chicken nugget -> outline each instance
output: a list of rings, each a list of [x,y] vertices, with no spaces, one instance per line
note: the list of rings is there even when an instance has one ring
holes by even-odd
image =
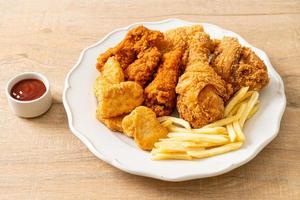
[[[126,115],[121,115],[116,117],[108,118],[102,118],[100,114],[100,110],[98,108],[96,111],[96,118],[106,126],[113,131],[117,131],[122,133],[123,132],[122,123],[123,118],[127,115],[125,114]]]
[[[122,82],[118,84],[114,84],[110,85],[107,87],[103,87],[102,90],[101,98],[98,103],[98,107],[100,116],[103,118],[109,118],[114,117],[131,112],[134,108],[142,104],[144,99],[143,96],[143,88],[137,83],[130,81],[126,81],[128,82]]]
[[[159,141],[160,138],[164,138],[167,136],[168,132],[167,128],[161,125],[159,121],[157,120],[156,115],[151,109],[144,106],[139,106],[123,119],[122,124],[123,129],[125,134],[129,136],[134,137],[134,139],[136,143],[141,149],[146,150],[150,150],[154,147],[154,143],[158,141]]]

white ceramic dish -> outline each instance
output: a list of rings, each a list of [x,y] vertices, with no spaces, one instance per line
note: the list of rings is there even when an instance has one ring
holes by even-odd
[[[169,181],[180,181],[213,176],[219,175],[234,169],[246,163],[256,156],[267,144],[275,138],[279,130],[281,118],[285,109],[286,101],[283,82],[281,78],[272,66],[267,56],[263,51],[252,46],[237,34],[214,25],[205,23],[201,23],[212,38],[221,38],[224,36],[230,36],[237,37],[242,45],[250,47],[264,61],[268,68],[270,79],[269,85],[262,90],[260,94],[261,107],[252,119],[247,122],[244,130],[246,137],[246,141],[243,147],[239,150],[225,154],[209,158],[192,161],[152,161],[148,152],[143,151],[137,147],[131,139],[119,133],[113,132],[95,119],[95,112],[97,104],[92,91],[92,86],[98,73],[95,66],[97,56],[108,48],[117,44],[131,28],[139,25],[143,25],[151,29],[163,31],[178,27],[191,25],[196,23],[175,19],[169,19],[164,21],[152,22],[136,23],[126,27],[118,29],[110,33],[99,42],[85,49],[81,54],[79,60],[66,77],[63,101],[68,117],[70,129],[96,156],[108,163],[120,169],[129,173]]]

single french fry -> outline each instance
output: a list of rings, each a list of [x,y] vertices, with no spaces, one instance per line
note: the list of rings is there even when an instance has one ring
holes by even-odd
[[[242,146],[243,143],[241,142],[238,142],[234,143],[230,143],[222,146],[209,149],[201,150],[188,150],[187,153],[189,155],[196,158],[205,158],[221,154],[225,153],[238,149]]]
[[[166,160],[171,159],[188,160],[192,160],[192,156],[189,155],[185,153],[157,153],[153,155],[152,155],[151,159],[154,160]]]
[[[230,141],[230,142],[234,142],[236,140],[236,136],[237,137],[232,124],[230,124],[226,125],[226,126],[228,133]]]
[[[178,132],[191,133],[192,131],[191,130],[193,129],[188,129],[179,127],[172,125],[168,127],[167,127],[170,132]]]
[[[211,128],[206,128],[192,129],[192,133],[210,134],[227,134],[227,131],[225,127],[215,127]]]
[[[158,118],[157,118],[160,122],[167,121],[165,120],[170,120],[174,123],[182,126],[187,129],[191,129],[189,122],[186,121],[180,118],[178,118],[170,116],[163,116]]]
[[[212,128],[217,127],[224,126],[233,122],[234,121],[238,120],[239,118],[238,114],[237,116],[236,114],[235,116],[233,116],[225,118],[222,119],[207,125],[202,128]]]
[[[246,101],[245,103],[242,103],[238,110],[236,115],[235,115],[237,119],[237,121],[240,119],[245,110],[247,106],[247,105]]]
[[[205,128],[193,129],[188,130],[190,129],[181,128],[173,125],[171,125],[167,127],[170,132],[174,132],[189,133],[194,133],[211,134],[227,134],[227,132],[226,128],[222,127]]]
[[[245,136],[242,130],[238,121],[234,121],[236,122],[233,122],[233,127],[235,131],[237,136],[237,140],[240,141],[244,142],[243,141],[245,140]]]
[[[210,134],[190,133],[174,133],[172,132],[168,134],[168,137],[173,138],[178,141],[187,141],[204,142],[213,142],[217,143],[230,141],[227,139],[229,138],[224,135],[214,135]]]
[[[240,118],[239,117],[239,122],[242,129],[243,127],[245,122],[249,114],[256,103],[258,99],[259,95],[259,93],[257,92],[253,92],[253,93],[248,102],[247,105],[246,109],[244,110]]]
[[[176,138],[172,137],[174,138],[163,138],[159,140],[160,141],[154,144],[156,145],[158,143],[162,142],[162,143],[166,142],[173,143],[181,143],[183,146],[188,147],[208,147],[219,146],[225,144],[229,142],[229,140],[226,140],[218,142],[214,141],[215,142],[204,142],[200,140],[196,139],[191,141],[183,139],[184,140],[179,140],[179,139],[175,137]]]
[[[228,116],[229,113],[233,108],[240,100],[241,99],[242,99],[247,92],[249,88],[250,87],[243,87],[233,96],[235,97],[232,97],[228,104],[226,106],[224,111],[224,115],[227,116]]]
[[[167,128],[171,125],[172,125],[172,121],[168,119],[168,120],[163,121],[161,124],[163,126]]]
[[[170,142],[164,141],[166,142],[156,142],[154,145],[159,152],[162,153],[167,153],[186,152],[186,147],[184,146],[184,142],[177,142],[171,141],[173,142],[168,141]]]
[[[259,108],[259,104],[257,103],[252,109],[249,114],[246,120],[250,119],[250,117],[251,119],[253,115],[257,112]]]
[[[228,143],[228,141],[226,142],[213,143],[211,142],[187,142],[183,145],[187,148],[205,148],[219,146],[223,145],[227,143]]]
[[[254,91],[248,91],[239,101],[239,103],[245,100],[249,100],[247,99],[250,98],[252,95]]]

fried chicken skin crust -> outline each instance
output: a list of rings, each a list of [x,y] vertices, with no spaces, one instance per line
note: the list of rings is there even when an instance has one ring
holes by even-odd
[[[122,126],[125,134],[131,137],[133,137],[136,143],[141,149],[146,150],[150,150],[154,147],[154,143],[158,141],[159,141],[160,138],[163,138],[167,136],[168,132],[167,128],[161,125],[159,121],[157,120],[156,115],[150,108],[144,106],[140,106],[136,108],[128,115],[122,120]]]
[[[227,100],[231,94],[231,89],[226,83],[209,65],[209,58],[213,44],[213,43],[210,39],[209,35],[204,32],[200,32],[191,36],[189,47],[189,55],[185,71],[179,79],[176,89],[176,93],[178,94],[177,101],[177,107],[180,117],[188,121],[193,128],[199,128],[207,124],[222,118],[224,111],[224,100]]]
[[[153,47],[159,45],[162,41],[164,37],[163,33],[159,31],[150,30],[143,26],[139,26],[129,31],[124,39],[115,47],[109,49],[105,52],[99,55],[97,59],[97,63],[96,68],[100,71],[108,59],[110,57],[114,56],[120,64],[123,70],[127,68],[136,58],[139,53],[151,47]]]
[[[166,32],[164,35],[165,35],[165,49],[169,50],[180,49],[183,51],[182,62],[182,67],[185,67],[187,63],[189,55],[189,46],[191,38],[191,37],[197,33],[205,31],[201,25],[191,25],[193,26],[189,26],[181,27],[167,31]]]
[[[234,70],[233,75],[234,82],[236,86],[235,90],[237,90],[245,86],[249,86],[250,90],[254,90],[258,91],[262,89],[265,85],[267,85],[269,81],[268,72],[266,67],[264,63],[250,48],[244,47],[243,46],[241,53],[240,59],[238,67]]]
[[[157,73],[154,79],[145,89],[145,105],[153,110],[156,114],[158,116],[170,115],[175,107],[176,101],[176,94],[175,90],[178,79],[180,75],[180,69],[182,53],[183,52],[179,49],[163,54],[162,62],[158,69]]]
[[[136,60],[126,68],[124,72],[125,74],[126,80],[134,81],[138,83],[143,87],[145,87],[148,82],[152,79],[153,75],[157,68],[161,57],[161,54],[157,47],[151,47],[146,50],[141,52],[137,57],[137,60]]]
[[[259,90],[265,86],[269,81],[267,69],[263,62],[253,51],[248,48],[241,46],[236,38],[228,37],[224,37],[219,43],[215,49],[214,54],[211,60],[211,64],[216,72],[228,83],[232,84],[234,92],[235,92],[244,86],[249,86],[249,90]]]

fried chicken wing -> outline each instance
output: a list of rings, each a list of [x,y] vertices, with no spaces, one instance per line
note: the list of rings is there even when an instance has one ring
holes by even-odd
[[[176,94],[175,90],[178,79],[180,75],[180,68],[182,53],[182,51],[178,49],[164,54],[163,57],[162,63],[159,67],[156,75],[154,79],[145,89],[145,105],[153,110],[156,114],[158,116],[170,115],[175,107],[176,101]]]
[[[96,68],[99,70],[104,66],[109,57],[115,56],[115,57],[120,64],[122,68],[122,69],[126,69],[130,63],[131,64],[134,61],[139,53],[151,47],[159,45],[162,41],[164,37],[162,32],[150,30],[143,26],[139,26],[129,31],[124,39],[115,47],[109,49],[105,52],[99,55],[97,62]]]
[[[131,137],[133,137],[137,145],[142,149],[146,150],[150,150],[154,147],[154,143],[158,141],[161,138],[167,137],[168,131],[165,127],[161,125],[159,121],[157,120],[156,115],[151,109],[144,106],[139,106],[123,119],[122,124],[123,129],[125,134],[126,134]]]
[[[131,112],[134,108],[142,104],[144,99],[143,96],[143,89],[140,85],[136,83],[131,81],[126,81],[128,82],[122,82],[118,84],[108,85],[110,86],[102,88],[102,93],[101,98],[98,103],[98,107],[100,116],[103,118],[109,118],[114,117]]]
[[[179,79],[176,89],[178,95],[177,100],[177,109],[180,115],[180,117],[188,121],[192,127],[197,128],[201,127],[209,123],[222,118],[224,111],[224,99],[229,99],[230,87],[227,89],[225,81],[221,79],[209,65],[209,57],[213,44],[208,35],[202,31],[191,36],[189,47],[189,54],[185,71]]]
[[[233,74],[235,86],[239,86],[235,89],[237,90],[241,87],[245,86],[249,86],[250,90],[256,90],[258,91],[268,84],[269,80],[267,69],[263,61],[249,48],[243,47],[242,50],[240,59],[238,67],[234,70]]]
[[[146,85],[151,79],[153,75],[157,68],[161,55],[160,51],[155,47],[152,47],[143,52],[140,53],[135,61],[127,67],[124,73],[127,80],[134,81],[138,83],[143,87],[147,86]]]
[[[236,38],[228,37],[224,37],[220,43],[217,46],[215,50],[214,55],[212,58],[211,63],[214,69],[225,81],[233,85],[234,92],[238,90],[244,86],[249,86],[250,90],[259,90],[267,84],[269,80],[266,66],[260,58],[252,51],[248,48],[241,46]]]

